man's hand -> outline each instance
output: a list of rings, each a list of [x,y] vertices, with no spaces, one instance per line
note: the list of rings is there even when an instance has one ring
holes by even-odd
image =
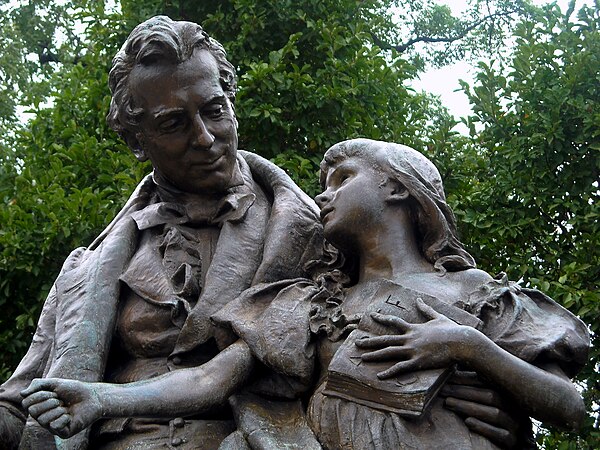
[[[497,392],[482,383],[474,372],[467,372],[457,371],[446,386],[441,390],[441,395],[446,397],[445,407],[465,418],[465,423],[470,430],[488,439],[501,447],[509,449],[515,448],[521,435],[527,432],[524,421],[519,421],[519,417],[514,417],[507,401]]]
[[[97,420],[102,417],[102,406],[92,384],[73,380],[48,378],[50,379],[34,379],[28,388],[21,392],[24,398],[23,405],[38,423],[53,433],[63,438],[71,437],[90,426]]]

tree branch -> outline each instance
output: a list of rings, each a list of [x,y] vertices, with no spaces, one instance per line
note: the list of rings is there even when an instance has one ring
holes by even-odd
[[[489,20],[494,20],[501,17],[507,17],[513,14],[520,12],[520,7],[512,10],[489,14],[470,24],[458,33],[452,36],[436,37],[422,35],[413,37],[403,44],[393,45],[386,42],[381,39],[373,33],[370,33],[374,43],[383,50],[388,50],[393,49],[401,53],[403,53],[411,47],[418,43],[438,43],[440,42],[451,43],[464,38],[472,31],[477,28],[485,22]]]

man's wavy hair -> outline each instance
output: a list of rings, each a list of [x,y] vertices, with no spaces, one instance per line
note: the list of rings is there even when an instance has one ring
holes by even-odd
[[[321,186],[325,190],[325,180],[331,167],[348,158],[354,157],[365,161],[382,174],[401,183],[408,191],[412,200],[410,204],[410,216],[415,227],[422,254],[435,268],[443,273],[447,271],[457,271],[475,267],[475,260],[464,248],[457,235],[454,215],[446,201],[441,177],[437,169],[430,160],[420,153],[408,146],[365,139],[354,139],[337,143],[327,151],[321,164],[320,178]]]
[[[140,65],[148,66],[168,63],[176,65],[188,60],[192,55],[195,49],[204,49],[209,51],[216,60],[220,76],[220,83],[227,97],[233,106],[237,84],[235,70],[231,63],[227,60],[226,53],[222,45],[207,34],[200,25],[191,22],[181,21],[174,21],[165,16],[156,16],[138,25],[131,33],[121,48],[114,57],[109,75],[109,85],[112,95],[110,107],[107,119],[108,125],[127,141],[139,124],[143,111],[133,104],[128,82],[131,71],[135,66]]]

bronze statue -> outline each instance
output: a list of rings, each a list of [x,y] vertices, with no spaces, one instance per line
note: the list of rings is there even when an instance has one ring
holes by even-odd
[[[114,59],[109,81],[113,96],[108,120],[140,161],[151,160],[154,171],[139,186],[116,218],[89,247],[76,249],[67,259],[45,303],[31,347],[11,378],[0,388],[0,441],[17,446],[23,428],[22,448],[54,449],[55,438],[30,417],[23,427],[27,414],[20,392],[35,378],[64,378],[90,382],[132,383],[170,373],[176,374],[168,392],[158,400],[148,389],[143,401],[123,403],[133,409],[96,423],[91,429],[76,425],[95,412],[88,409],[68,425],[62,436],[85,430],[59,443],[60,448],[85,448],[88,442],[96,448],[127,448],[134,443],[176,445],[182,448],[215,448],[237,428],[227,399],[254,368],[247,348],[232,331],[216,327],[208,318],[249,287],[261,283],[275,286],[278,281],[307,275],[304,262],[319,258],[322,231],[315,203],[301,191],[283,171],[261,157],[238,150],[237,124],[233,104],[236,85],[235,72],[220,44],[210,38],[199,25],[156,17],[136,27]],[[271,385],[262,387],[261,394],[293,400],[303,385],[271,378]],[[188,385],[179,385],[180,379],[196,384],[187,372],[202,367],[196,374],[210,390],[203,402],[189,403]],[[50,409],[58,400],[50,398],[37,412]],[[237,401],[237,408],[246,408],[251,399]]]
[[[408,185],[384,199],[393,183],[383,175],[390,160],[375,161],[361,154],[335,159],[336,149],[363,148],[377,156],[386,145],[363,140],[337,145],[327,153],[323,171],[327,191],[317,198],[327,237],[342,253],[324,244],[318,208],[282,170],[258,156],[237,149],[237,124],[234,112],[235,74],[222,47],[195,24],[157,17],[144,22],[133,31],[114,60],[109,82],[113,96],[108,120],[140,161],[151,160],[154,171],[142,182],[117,217],[88,248],[76,249],[68,258],[47,299],[31,347],[11,378],[0,389],[0,439],[10,448],[28,448],[115,449],[173,447],[184,449],[333,448],[346,444],[354,448],[397,448],[403,441],[392,436],[400,429],[382,427],[382,436],[370,436],[357,426],[379,426],[380,410],[334,396],[322,396],[333,356],[344,341],[354,349],[369,348],[361,365],[383,358],[392,361],[388,376],[432,367],[442,371],[420,413],[443,417],[430,441],[436,442],[442,431],[452,443],[464,438],[510,446],[518,441],[522,419],[496,398],[519,393],[489,373],[493,369],[470,360],[474,353],[454,354],[455,347],[440,339],[439,329],[461,336],[468,326],[453,325],[460,313],[416,303],[417,313],[426,316],[421,329],[435,331],[435,348],[447,346],[444,359],[428,348],[419,348],[420,359],[407,358],[406,342],[416,326],[394,317],[371,315],[367,309],[378,296],[364,287],[383,278],[442,301],[437,306],[452,304],[474,328],[465,334],[480,340],[473,346],[513,362],[525,360],[523,380],[543,374],[558,392],[570,395],[572,407],[549,417],[560,423],[576,425],[581,401],[567,380],[538,369],[529,363],[555,364],[550,370],[571,375],[584,360],[585,327],[541,294],[526,292],[557,322],[572,327],[568,346],[532,344],[525,354],[498,353],[503,338],[490,336],[488,296],[472,294],[481,286],[521,298],[514,285],[500,286],[485,273],[472,268],[474,262],[455,237],[452,219],[432,164],[417,165],[416,176],[429,190],[415,191]],[[467,362],[492,385],[480,387],[481,381],[465,380],[463,388],[445,379],[460,380],[449,365]],[[391,332],[355,342],[349,336],[370,318],[373,324],[389,324]],[[357,179],[364,180],[358,196],[338,205],[327,194],[355,184]],[[342,404],[362,412],[353,420],[329,421],[329,410]],[[333,188],[337,166],[347,160],[356,162],[356,172]],[[540,418],[538,397],[525,396],[523,407]],[[438,197],[413,217],[410,207],[433,193]],[[332,439],[333,428],[350,427],[348,442]],[[407,439],[422,439],[422,434],[407,426]],[[426,230],[439,230],[446,219],[446,233],[439,238]],[[310,396],[309,421],[302,400]],[[388,247],[365,245],[374,239]],[[370,228],[378,223],[390,229]]]
[[[580,426],[586,413],[582,398],[569,380],[585,363],[589,346],[587,326],[539,291],[520,288],[503,278],[496,280],[479,270],[456,236],[453,214],[446,203],[440,175],[434,165],[417,151],[405,146],[361,139],[338,143],[327,151],[321,166],[321,182],[325,191],[316,198],[320,207],[325,237],[355,262],[354,282],[346,290],[341,309],[344,315],[362,317],[358,327],[347,339],[357,335],[353,344],[363,350],[362,363],[377,361],[386,368],[369,372],[383,380],[398,381],[400,375],[415,376],[425,370],[449,368],[456,364],[474,370],[525,413],[543,421],[572,429]],[[352,389],[336,396],[336,385],[329,389],[325,382],[312,397],[308,412],[311,425],[321,443],[328,448],[496,448],[494,444],[473,433],[453,411],[443,407],[443,398],[433,398],[428,410],[417,419],[409,414],[397,414],[382,406],[370,391],[367,402],[345,400],[353,396]],[[324,352],[331,356],[336,343],[323,338]],[[368,334],[361,330],[379,329],[387,327],[383,335]],[[329,367],[330,379],[333,365],[339,356],[335,354]],[[422,318],[417,323],[408,318],[413,314]],[[328,317],[338,317],[339,311],[332,309]],[[381,399],[388,405],[389,392]]]

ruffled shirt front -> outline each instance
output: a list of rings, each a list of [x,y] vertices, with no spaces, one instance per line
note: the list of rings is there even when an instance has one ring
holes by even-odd
[[[140,233],[140,240],[136,251],[120,279],[127,287],[122,290],[114,340],[105,381],[117,383],[128,383],[148,379],[167,373],[170,369],[169,357],[175,349],[182,327],[202,293],[205,278],[212,261],[220,234],[221,226],[226,222],[241,222],[255,201],[256,195],[243,181],[230,189],[228,193],[220,198],[202,198],[158,185],[156,201],[131,215]],[[123,436],[124,429],[147,440],[157,432],[162,434],[161,425],[168,429],[170,420],[120,418],[107,420],[96,426],[96,440],[101,436]],[[190,361],[175,359],[175,364],[182,367],[199,365],[213,358],[220,351],[215,345],[205,345]],[[232,419],[226,409],[221,414],[216,407],[210,418],[226,417]],[[229,434],[234,427],[231,423],[223,429]]]

